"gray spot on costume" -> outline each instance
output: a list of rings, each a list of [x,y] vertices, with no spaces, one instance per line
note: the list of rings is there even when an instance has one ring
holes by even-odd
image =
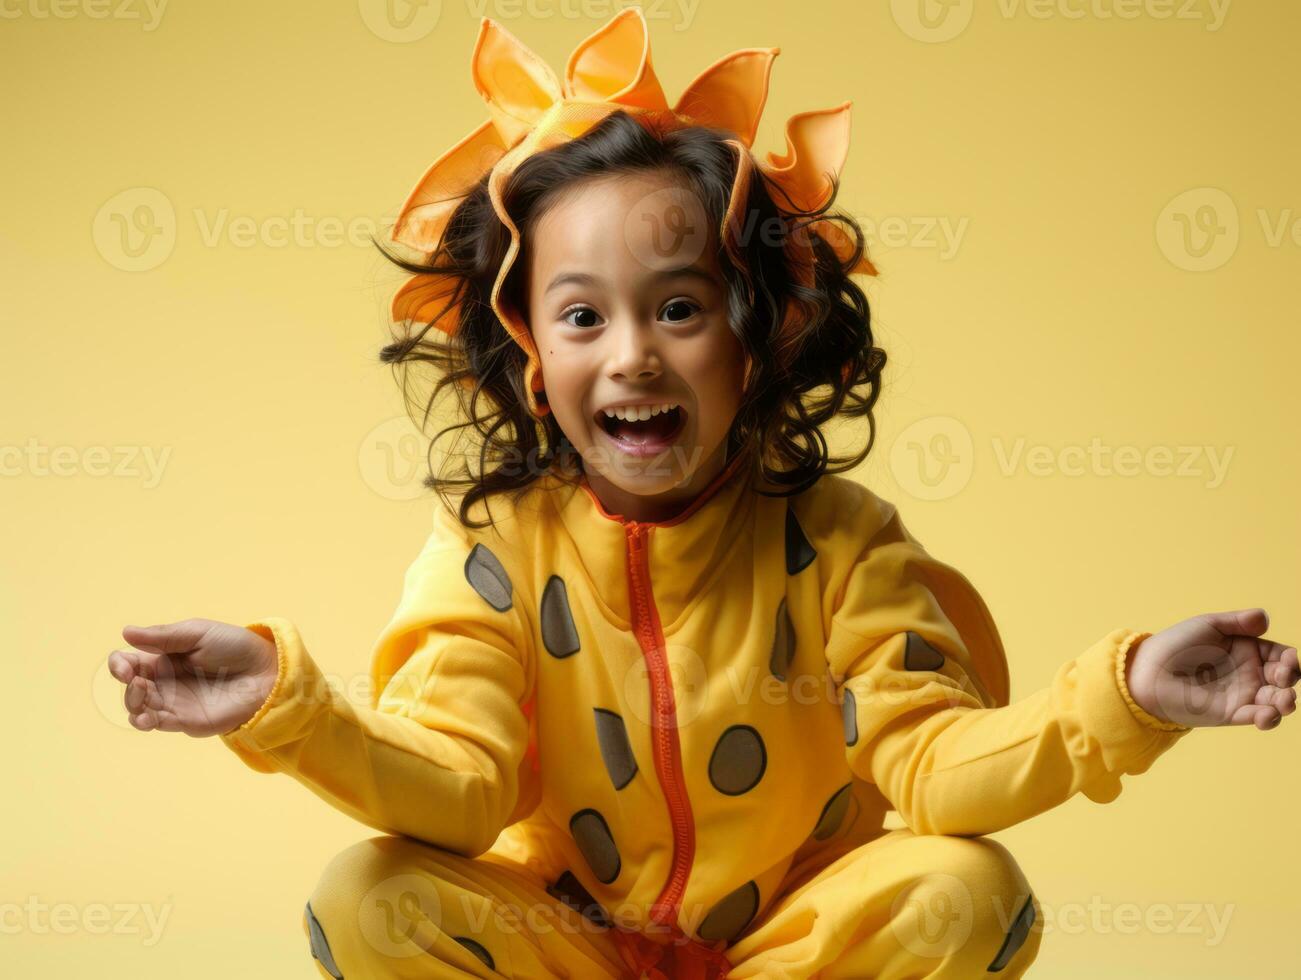
[[[313,957],[317,960],[328,974],[336,980],[342,980],[342,975],[334,960],[326,937],[309,903],[305,907],[305,913],[309,930],[310,946]]]
[[[778,607],[773,645],[770,657],[770,672],[781,680],[786,681],[786,673],[794,657],[796,644],[796,636],[793,622],[788,609],[784,596]]]
[[[759,907],[759,891],[755,881],[750,881],[725,897],[712,909],[702,922],[698,930],[698,936],[702,939],[711,942],[722,939],[731,942],[742,932],[754,917]]]
[[[787,573],[791,575],[797,574],[813,562],[817,554],[805,535],[796,518],[793,510],[788,501],[785,526],[785,548]]]
[[[1033,895],[1029,895],[1010,928],[999,951],[987,968],[987,972],[1000,972],[1024,943],[1035,920],[1035,911],[1033,901]]]
[[[812,836],[818,840],[824,840],[833,835],[840,827],[848,811],[851,795],[851,784],[846,784],[835,793],[824,806]]]
[[[907,635],[907,642],[904,659],[905,668],[909,670],[928,671],[938,670],[946,663],[943,655],[916,633],[909,631]]]
[[[842,712],[845,742],[847,746],[853,746],[858,740],[858,731],[856,715],[856,698],[852,690],[846,686],[843,690]]]
[[[567,592],[563,579],[553,574],[545,586],[541,602],[540,618],[543,643],[548,652],[556,658],[566,658],[580,650],[580,642],[567,598]]]
[[[512,584],[506,571],[494,553],[481,543],[475,545],[467,558],[464,569],[467,580],[477,593],[497,611],[506,611],[512,607]]]
[[[551,895],[582,914],[590,921],[605,928],[609,928],[611,924],[607,913],[593,897],[570,870],[565,870],[553,884],[547,886],[546,891]]]
[[[570,832],[596,878],[604,884],[609,884],[618,877],[621,866],[621,859],[607,823],[600,813],[589,808],[576,812],[570,821]]]
[[[624,788],[632,779],[638,770],[637,763],[633,754],[623,719],[616,713],[600,708],[594,708],[596,732],[600,751],[608,773],[616,790]]]
[[[483,945],[472,939],[465,937],[452,937],[457,942],[469,950],[491,970],[495,970],[495,962],[492,956]]]
[[[720,737],[712,753],[708,769],[710,781],[717,790],[728,795],[739,795],[753,788],[763,776],[766,766],[766,749],[758,731],[747,725],[736,725],[727,729]]]

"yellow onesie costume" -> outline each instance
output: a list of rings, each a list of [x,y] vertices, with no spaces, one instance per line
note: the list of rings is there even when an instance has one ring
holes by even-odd
[[[1140,773],[1189,729],[1144,713],[1124,687],[1125,655],[1148,634],[1117,628],[1059,670],[1050,686],[1010,706],[1004,650],[985,604],[964,575],[929,555],[904,527],[894,506],[851,480],[828,476],[792,499],[762,495],[735,460],[685,512],[664,523],[640,523],[605,512],[585,479],[576,487],[546,475],[496,528],[467,530],[439,505],[429,540],[407,573],[401,602],[373,651],[374,704],[357,708],[325,682],[291,622],[273,618],[249,624],[278,645],[281,674],[257,715],[222,739],[254,769],[289,773],[338,808],[393,836],[366,841],[335,858],[311,897],[303,917],[321,973],[330,977],[694,977],[804,977],[1021,976],[1038,948],[1037,902],[1005,848],[981,836],[1045,811],[1080,791],[1102,803],[1120,794],[1122,773]],[[882,829],[891,808],[911,829]]]
[[[402,600],[372,652],[373,703],[358,708],[325,683],[292,623],[273,617],[249,625],[276,643],[280,668],[275,687],[253,718],[222,739],[257,771],[289,773],[339,809],[388,834],[348,849],[327,868],[302,918],[320,973],[331,978],[420,977],[778,977],[865,978],[1021,976],[1037,952],[1039,907],[1018,866],[1002,846],[983,837],[1083,793],[1099,802],[1116,797],[1122,773],[1140,773],[1187,730],[1144,713],[1124,687],[1125,656],[1147,634],[1118,628],[1060,669],[1049,687],[1011,706],[1004,650],[984,602],[960,572],[930,557],[904,527],[893,505],[846,478],[827,477],[792,499],[761,494],[737,459],[676,519],[648,524],[605,513],[590,486],[544,475],[499,526],[472,532],[439,506],[427,544],[408,571]],[[647,116],[656,127],[703,125],[729,131],[738,166],[720,241],[746,225],[740,213],[756,171],[804,212],[823,207],[847,156],[850,102],[789,117],[784,154],[750,157],[776,48],[742,48],[706,68],[670,107],[656,78],[642,11],[630,6],[574,49],[562,78],[498,24],[484,17],[471,64],[489,118],[430,165],[399,212],[392,238],[432,256],[459,201],[486,173],[492,205],[513,239],[490,296],[494,312],[527,356],[523,390],[534,415],[549,413],[528,326],[499,291],[520,239],[501,201],[505,181],[523,159],[581,135],[615,109]],[[420,272],[393,296],[394,321],[456,329],[455,284]],[[794,277],[810,285],[810,241],[791,234],[783,243]],[[847,263],[856,245],[830,220],[807,225]],[[774,341],[778,354],[800,334],[793,304]],[[909,829],[883,829],[892,808]],[[865,255],[849,271],[876,273]]]

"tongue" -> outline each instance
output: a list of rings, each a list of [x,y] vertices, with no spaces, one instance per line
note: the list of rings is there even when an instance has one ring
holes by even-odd
[[[667,437],[675,427],[677,422],[677,410],[658,414],[648,420],[631,422],[617,419],[612,430],[615,437],[636,444],[644,444],[661,440]]]

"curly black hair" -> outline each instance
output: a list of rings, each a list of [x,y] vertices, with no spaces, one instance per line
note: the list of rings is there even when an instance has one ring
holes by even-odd
[[[794,234],[818,219],[840,223],[854,243],[853,255],[843,262],[820,234],[805,232],[814,255],[812,288],[803,285],[782,244],[767,235],[742,235],[720,244],[719,261],[726,283],[729,325],[752,360],[752,370],[728,437],[727,459],[744,453],[759,480],[775,488],[768,496],[789,496],[808,488],[824,473],[850,470],[867,458],[875,440],[874,409],[886,352],[873,345],[868,300],[849,273],[865,252],[863,231],[851,216],[831,211],[840,183],[830,174],[832,191],[822,208],[802,212],[769,177],[749,180],[744,227],[781,227]],[[458,517],[467,527],[486,527],[469,516],[475,504],[505,491],[517,501],[544,472],[567,478],[578,455],[550,413],[539,419],[528,410],[524,377],[527,355],[497,319],[490,303],[491,291],[511,238],[492,206],[485,174],[452,213],[437,249],[425,262],[408,260],[378,241],[374,243],[390,261],[411,273],[437,273],[452,285],[443,314],[459,318],[451,331],[439,322],[394,324],[395,339],[381,349],[380,360],[393,366],[408,407],[422,403],[422,432],[442,391],[454,392],[459,421],[431,438],[430,457],[440,439],[463,430],[474,432],[470,452],[444,454],[462,461],[459,469],[431,467],[423,483],[446,500],[449,491],[462,491]],[[521,237],[521,249],[503,284],[503,300],[522,311],[527,247],[531,229],[559,189],[582,179],[646,171],[678,174],[699,199],[714,228],[722,228],[738,164],[735,134],[706,126],[675,127],[655,114],[614,111],[582,136],[528,157],[509,177],[501,198]],[[867,437],[856,454],[832,457],[822,427],[838,416],[867,419]],[[432,368],[434,384],[426,397],[413,398],[411,368],[423,364]],[[777,350],[773,343],[792,303],[798,316],[796,333]]]

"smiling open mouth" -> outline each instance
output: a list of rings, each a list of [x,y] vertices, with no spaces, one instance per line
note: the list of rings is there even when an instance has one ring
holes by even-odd
[[[620,445],[630,448],[634,447],[649,450],[657,450],[667,447],[682,432],[686,419],[685,410],[679,405],[668,411],[659,413],[646,420],[625,420],[598,412],[597,422],[605,432]]]

